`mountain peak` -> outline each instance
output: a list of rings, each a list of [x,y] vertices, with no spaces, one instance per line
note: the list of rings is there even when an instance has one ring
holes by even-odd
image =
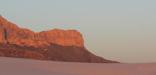
[[[0,23],[4,22],[8,22],[7,21],[1,14],[0,16]]]
[[[17,25],[10,22],[2,16],[0,14],[0,25],[1,29],[2,27],[6,29],[15,30],[19,28]]]
[[[7,21],[1,14],[0,17],[0,24],[2,24],[2,22],[6,22]]]

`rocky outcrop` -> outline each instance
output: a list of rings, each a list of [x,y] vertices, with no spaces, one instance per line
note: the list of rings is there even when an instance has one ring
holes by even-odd
[[[47,42],[57,44],[63,46],[72,46],[83,47],[84,45],[84,43],[82,35],[80,34],[81,33],[75,30],[68,30],[54,29],[55,30],[45,31],[38,33],[39,37],[40,37],[47,41]]]
[[[8,21],[1,16],[0,19],[0,32],[1,30],[0,34],[1,38],[0,36],[0,43],[3,43],[7,41],[8,43],[12,44],[16,44],[22,46],[31,46],[35,47],[48,46],[53,43],[56,44],[63,46],[72,46],[83,47],[84,45],[84,43],[82,35],[78,31],[74,30],[65,30],[57,29],[46,31],[44,31],[36,33],[28,29],[20,28],[16,25]]]
[[[93,54],[87,50],[84,46],[84,41],[82,36],[81,33],[75,30],[67,30],[55,29],[47,31],[38,32],[36,33],[28,29],[18,27],[18,26],[8,21],[4,18],[1,15],[0,17],[0,56],[14,57],[25,58],[37,59],[44,60],[49,60],[62,61],[83,62],[87,62],[106,63],[114,63],[114,61],[107,60]]]

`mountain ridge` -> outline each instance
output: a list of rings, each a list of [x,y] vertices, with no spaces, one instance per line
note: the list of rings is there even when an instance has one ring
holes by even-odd
[[[5,36],[8,36],[7,40],[6,38],[5,40],[4,35],[3,33],[3,36],[1,32],[2,38],[1,36],[0,42],[6,42],[6,41],[12,44],[16,44],[20,45],[24,44],[30,46],[28,45],[33,46],[40,46],[44,45],[49,46],[50,43],[53,43],[64,46],[70,46],[75,45],[73,46],[83,47],[84,45],[83,37],[82,37],[81,33],[76,30],[71,30],[55,29],[47,31],[35,32],[29,29],[23,28],[18,27],[17,25],[12,23],[8,21],[4,18],[1,15],[0,19],[0,23],[1,31],[4,31],[2,32],[7,34]],[[39,43],[41,44],[38,44]]]
[[[84,45],[84,40],[82,35],[79,31],[75,30],[69,30],[55,29],[46,31],[36,32],[33,31],[29,29],[23,28],[18,27],[17,25],[7,20],[1,16],[0,17],[0,56],[12,57],[25,58],[37,59],[44,60],[64,61],[75,62],[82,62],[101,63],[116,63],[116,61],[107,60],[101,57],[95,55],[87,50]]]

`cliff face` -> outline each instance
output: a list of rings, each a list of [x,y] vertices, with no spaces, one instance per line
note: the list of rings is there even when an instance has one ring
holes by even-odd
[[[84,62],[104,62],[111,63],[115,61],[113,61],[107,60],[97,56],[88,51],[84,46],[84,41],[82,36],[81,33],[75,30],[67,30],[55,29],[47,31],[38,32],[36,33],[28,29],[21,28],[14,24],[8,21],[4,18],[1,15],[0,18],[0,56],[15,57],[26,58],[39,59],[48,60],[65,61]]]
[[[5,42],[12,44],[16,44],[22,46],[27,46],[40,47],[49,46],[51,44],[57,44],[63,46],[71,46],[82,47],[84,46],[84,42],[82,36],[79,31],[73,30],[65,30],[57,29],[35,33],[32,31],[31,30],[17,27],[16,25],[8,21],[1,16],[0,19],[0,43],[7,43]]]

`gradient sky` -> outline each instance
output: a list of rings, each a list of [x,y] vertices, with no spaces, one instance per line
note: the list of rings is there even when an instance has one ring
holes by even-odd
[[[88,49],[93,52],[108,59],[117,60],[123,62],[133,63],[144,62],[156,62],[156,0],[0,0],[0,14],[8,19],[13,22],[17,24],[21,27],[24,27],[29,28],[35,31],[39,31],[56,28],[72,29],[76,29],[80,31],[83,35],[85,39],[85,44]]]

